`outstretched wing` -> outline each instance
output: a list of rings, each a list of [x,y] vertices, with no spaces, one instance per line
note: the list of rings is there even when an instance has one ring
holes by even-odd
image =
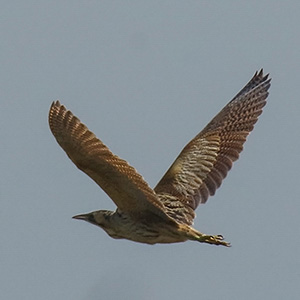
[[[209,196],[213,195],[224,179],[232,166],[233,162],[237,160],[248,135],[252,130],[266,102],[270,85],[270,78],[268,81],[268,75],[264,76],[262,70],[258,73],[257,71],[249,82],[212,120],[193,140],[188,143],[163,177],[154,189],[165,206],[169,215],[181,223],[192,224],[195,215],[194,211],[200,203],[205,203]]]
[[[120,210],[134,217],[146,217],[154,214],[169,220],[169,218],[164,212],[164,207],[157,197],[157,196],[144,180],[140,174],[124,160],[121,159],[115,155],[75,116],[57,101],[52,104],[49,114],[49,122],[50,128],[57,141],[77,167],[93,179],[109,196],[115,203]]]

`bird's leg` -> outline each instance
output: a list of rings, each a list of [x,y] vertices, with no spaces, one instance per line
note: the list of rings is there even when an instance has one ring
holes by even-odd
[[[196,235],[195,240],[202,242],[217,245],[222,245],[228,247],[232,246],[228,242],[224,241],[224,239],[222,235],[210,235],[202,234],[197,236]]]
[[[207,235],[200,232],[189,226],[183,225],[181,223],[180,227],[180,231],[183,232],[186,237],[191,240],[195,240],[200,242],[205,243],[217,245],[222,245],[228,247],[230,247],[230,243],[226,242],[223,237],[222,235]]]
[[[228,247],[230,247],[230,243],[226,242],[223,237],[222,235],[208,235],[204,234],[189,226],[184,224],[180,224],[178,227],[178,231],[180,232],[180,235],[184,236],[188,239],[190,240],[194,240],[199,242],[217,245],[222,245]]]

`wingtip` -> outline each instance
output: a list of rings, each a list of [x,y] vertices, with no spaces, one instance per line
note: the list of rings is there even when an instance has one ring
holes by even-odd
[[[269,73],[268,73],[264,75],[264,69],[262,68],[258,71],[256,71],[253,77],[253,78],[258,77],[262,80],[260,81],[266,81],[268,79],[269,75]],[[271,78],[269,78],[269,81],[271,81]]]
[[[49,121],[50,119],[52,114],[58,113],[58,111],[62,109],[62,110],[66,110],[66,107],[65,106],[61,104],[59,100],[55,100],[57,101],[53,101],[50,107],[49,114]]]
[[[61,106],[61,104],[59,100],[56,100],[52,102],[51,107],[57,106]]]
[[[57,101],[53,101],[50,107],[49,114],[49,121],[50,119],[50,118],[54,108],[57,107],[61,106],[60,105],[60,104],[59,100],[55,100]]]

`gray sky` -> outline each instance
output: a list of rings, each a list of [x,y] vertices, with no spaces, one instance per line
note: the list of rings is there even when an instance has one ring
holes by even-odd
[[[171,1],[2,1],[0,16],[1,43],[0,60],[1,64],[0,157],[1,168],[0,255],[0,287],[2,299],[207,299],[298,299],[300,288],[300,248],[299,119],[300,19],[300,1]],[[230,249],[191,242],[179,244],[149,246],[128,241],[111,239],[99,228],[70,218],[74,215],[100,209],[114,209],[114,205],[96,184],[74,166],[53,138],[48,127],[47,116],[52,101],[59,99],[117,154],[129,161],[153,187],[181,150],[248,81],[257,69],[263,67],[273,78],[267,106],[245,146],[245,150],[214,197],[198,208],[194,227],[205,233],[222,234],[233,244]]]

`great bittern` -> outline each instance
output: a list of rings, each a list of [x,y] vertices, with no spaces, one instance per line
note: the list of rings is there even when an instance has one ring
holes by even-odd
[[[151,189],[140,174],[124,160],[115,155],[75,116],[57,101],[52,104],[49,114],[49,120],[50,128],[57,141],[77,167],[93,179],[106,193],[113,200],[117,207],[116,212],[101,210],[75,216],[72,218],[84,220],[100,227],[112,237],[118,239],[122,238],[147,244],[183,242],[187,240],[193,240],[211,244],[229,246],[230,244],[224,241],[222,235],[207,235],[200,232],[191,227],[195,214],[195,210],[200,203],[205,203],[209,196],[213,195],[232,166],[233,162],[237,160],[248,135],[252,130],[265,105],[271,80],[261,71],[255,74],[249,82],[212,120],[197,136],[188,143],[154,189]]]

